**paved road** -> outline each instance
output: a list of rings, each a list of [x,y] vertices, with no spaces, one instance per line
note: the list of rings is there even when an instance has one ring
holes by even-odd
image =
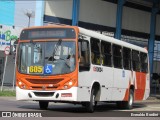
[[[28,101],[16,101],[15,98],[11,97],[0,97],[0,111],[18,111],[18,113],[22,113],[27,111],[33,113],[42,113],[42,116],[62,117],[68,117],[66,118],[72,117],[88,117],[88,119],[91,119],[91,117],[100,117],[102,120],[102,117],[118,117],[116,118],[123,116],[121,117],[126,116],[130,117],[132,113],[133,116],[138,114],[141,115],[141,119],[143,115],[144,114],[148,113],[146,114],[154,115],[158,114],[160,117],[160,100],[151,100],[140,102],[136,102],[134,105],[134,109],[130,110],[123,110],[117,109],[116,105],[112,103],[99,103],[94,113],[87,113],[85,109],[85,108],[80,105],[76,105],[60,103],[50,103],[48,110],[40,110],[39,107],[38,102]],[[68,119],[64,119],[66,120]],[[154,114],[151,114],[152,113]]]

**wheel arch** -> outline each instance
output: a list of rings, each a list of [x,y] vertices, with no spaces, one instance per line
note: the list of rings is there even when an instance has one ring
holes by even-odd
[[[130,89],[128,90],[133,90],[134,93],[135,90],[135,86],[134,85],[130,85]]]
[[[91,91],[93,88],[96,94],[96,96],[95,100],[97,101],[101,100],[100,99],[101,90],[100,83],[96,81],[92,84]]]

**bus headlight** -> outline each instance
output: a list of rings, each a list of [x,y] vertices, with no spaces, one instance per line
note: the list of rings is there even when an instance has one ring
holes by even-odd
[[[18,83],[20,87],[22,84],[22,82],[20,81]]]
[[[72,87],[74,84],[76,80],[75,79],[71,79],[71,80],[65,83],[64,85],[64,89],[68,89]]]
[[[26,89],[27,87],[23,82],[18,80],[18,87],[22,89]]]
[[[72,84],[73,86],[73,82],[71,80],[68,84],[71,86]]]

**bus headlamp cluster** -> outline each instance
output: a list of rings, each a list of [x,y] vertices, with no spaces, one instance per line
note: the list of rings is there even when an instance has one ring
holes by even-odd
[[[71,80],[65,83],[64,85],[64,89],[68,89],[73,86],[76,80],[75,79],[71,79]]]
[[[19,81],[18,82],[18,86],[22,89],[26,89],[27,87],[23,82]]]

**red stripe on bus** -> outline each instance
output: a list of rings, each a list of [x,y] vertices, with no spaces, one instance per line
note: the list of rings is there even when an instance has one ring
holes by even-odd
[[[130,78],[128,88],[126,90],[125,95],[123,99],[123,101],[128,101],[129,95],[129,89],[131,85],[131,80]]]
[[[146,73],[144,73],[136,72],[136,83],[135,83],[137,87],[135,90],[135,100],[143,100],[145,92],[146,82]]]

